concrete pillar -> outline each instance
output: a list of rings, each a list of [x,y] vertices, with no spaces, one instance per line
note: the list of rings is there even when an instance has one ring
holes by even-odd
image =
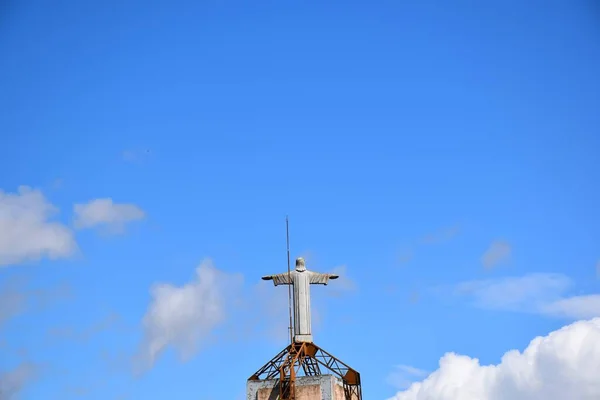
[[[334,375],[321,375],[319,376],[304,376],[296,378],[296,400],[344,400],[341,383]],[[279,393],[278,380],[266,380],[262,381],[247,381],[247,400],[278,400]]]

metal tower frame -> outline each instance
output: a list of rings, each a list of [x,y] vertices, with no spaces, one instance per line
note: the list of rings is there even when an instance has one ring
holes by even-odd
[[[317,376],[322,375],[321,368],[329,371],[342,380],[345,400],[362,400],[362,393],[359,373],[335,357],[313,343],[291,343],[250,377],[248,381],[273,380],[278,380],[279,400],[295,400],[295,385],[296,377],[303,375],[308,376]]]

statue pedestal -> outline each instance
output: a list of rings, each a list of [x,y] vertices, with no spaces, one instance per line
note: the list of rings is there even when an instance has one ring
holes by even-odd
[[[342,383],[334,375],[321,375],[319,376],[306,376],[298,377],[295,382],[296,390],[295,400],[345,400]],[[278,385],[278,380],[274,379],[273,380],[257,381],[249,381],[247,384],[247,400],[271,400],[278,399],[279,392]]]
[[[311,335],[294,335],[294,342],[299,343],[312,343],[313,341],[313,336]]]

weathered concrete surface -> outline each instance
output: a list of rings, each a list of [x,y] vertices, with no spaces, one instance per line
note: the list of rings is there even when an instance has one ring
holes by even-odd
[[[320,376],[300,377],[296,379],[296,400],[343,400],[344,396],[343,389],[337,379],[331,375],[322,375]],[[266,381],[248,381],[247,386],[247,400],[277,400],[279,395],[279,389],[277,385],[277,380],[268,380]],[[339,385],[342,397],[334,397],[338,393],[337,388]]]

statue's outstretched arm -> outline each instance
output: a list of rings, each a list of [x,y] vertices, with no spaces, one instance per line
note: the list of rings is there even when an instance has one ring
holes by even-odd
[[[273,280],[273,282],[275,286],[280,285],[288,285],[292,283],[290,278],[292,277],[287,273],[282,273],[280,274],[264,276],[263,275],[262,280]]]
[[[313,272],[311,273],[310,282],[312,284],[320,284],[327,285],[329,279],[336,279],[340,276],[333,274],[329,274]]]

